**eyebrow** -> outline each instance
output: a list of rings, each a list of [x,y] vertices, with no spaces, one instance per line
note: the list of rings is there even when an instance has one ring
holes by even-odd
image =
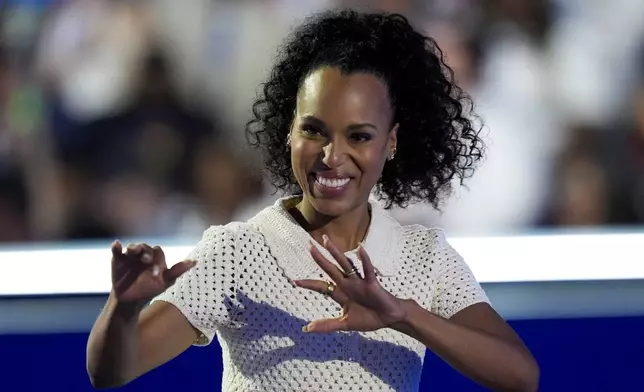
[[[366,122],[364,123],[355,123],[348,125],[347,129],[351,131],[360,129],[365,128],[371,128],[376,131],[379,129],[373,124]],[[302,117],[303,121],[311,123],[316,126],[321,128],[325,128],[326,126],[324,122],[318,118],[312,115],[306,115]]]

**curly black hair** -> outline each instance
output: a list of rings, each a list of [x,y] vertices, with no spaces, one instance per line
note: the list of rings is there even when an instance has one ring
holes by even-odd
[[[286,141],[294,116],[298,90],[307,76],[324,66],[339,68],[345,74],[367,72],[379,77],[387,84],[394,113],[394,122],[399,124],[396,158],[386,164],[375,190],[378,197],[386,202],[386,209],[396,205],[404,208],[411,202],[428,202],[438,209],[442,197],[451,193],[452,179],[459,178],[462,185],[464,179],[470,177],[483,155],[484,145],[479,135],[482,125],[474,113],[472,100],[455,84],[453,72],[446,64],[442,52],[433,39],[417,32],[403,15],[380,13],[365,13],[349,10],[324,12],[310,17],[293,32],[279,49],[275,64],[252,107],[254,116],[246,125],[246,137],[252,147],[263,150],[265,167],[274,186],[286,193],[293,194],[302,192],[292,173],[289,147]]]

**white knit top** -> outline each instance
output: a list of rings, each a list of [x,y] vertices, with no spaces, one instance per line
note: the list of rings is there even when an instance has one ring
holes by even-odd
[[[208,345],[216,334],[223,350],[223,391],[417,391],[426,347],[421,342],[391,329],[383,329],[373,332],[341,332],[326,334],[304,333],[301,328],[314,319],[340,316],[341,309],[332,299],[302,288],[293,287],[289,281],[299,279],[324,279],[324,274],[311,257],[308,248],[311,237],[288,213],[288,208],[299,200],[295,197],[281,199],[245,223],[233,223],[209,228],[189,257],[199,263],[156,299],[173,303],[203,335],[194,345]],[[446,241],[441,231],[420,226],[401,226],[375,202],[371,202],[372,220],[364,245],[373,262],[379,280],[385,289],[400,298],[413,298],[419,305],[447,319],[467,306],[489,300],[461,257]],[[356,250],[345,255],[357,261]],[[320,246],[323,254],[333,261],[329,253]],[[361,263],[356,264],[362,274]]]

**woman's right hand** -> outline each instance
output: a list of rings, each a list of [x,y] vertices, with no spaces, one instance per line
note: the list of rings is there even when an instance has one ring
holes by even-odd
[[[177,278],[194,266],[197,262],[188,260],[180,262],[168,269],[166,264],[164,252],[159,246],[151,247],[145,244],[130,244],[124,250],[120,241],[115,241],[112,246],[112,290],[117,300],[122,303],[143,305],[172,285]]]

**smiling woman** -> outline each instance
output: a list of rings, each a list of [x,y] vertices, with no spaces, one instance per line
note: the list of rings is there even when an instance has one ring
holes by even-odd
[[[293,172],[297,181],[310,203],[303,207],[303,214],[311,220],[311,214],[316,212],[329,216],[340,216],[354,211],[362,213],[358,207],[364,203],[381,174],[387,157],[393,157],[396,148],[397,126],[393,124],[393,112],[389,103],[387,87],[379,78],[367,73],[343,75],[338,68],[325,67],[313,72],[308,76],[298,94],[295,117],[290,135]]]
[[[294,31],[284,44],[269,78],[263,86],[263,92],[253,105],[254,118],[247,123],[247,136],[251,145],[262,149],[265,153],[265,165],[275,186],[289,194],[303,192],[291,166],[291,153],[287,140],[299,123],[319,131],[356,131],[355,126],[365,122],[370,123],[374,131],[381,131],[381,143],[388,139],[387,131],[396,131],[382,148],[389,147],[383,154],[389,154],[395,149],[398,157],[383,167],[374,190],[389,206],[404,206],[413,201],[431,202],[437,208],[443,196],[448,195],[455,176],[464,179],[471,175],[483,154],[483,144],[479,136],[478,119],[472,111],[473,102],[453,81],[453,72],[444,62],[443,55],[434,40],[419,33],[400,15],[363,15],[360,23],[353,17],[311,20]],[[344,101],[336,101],[341,95]]]
[[[440,230],[398,224],[370,195],[375,192],[389,207],[422,200],[437,206],[455,177],[463,179],[470,175],[482,153],[482,145],[471,119],[470,102],[452,80],[451,74],[433,40],[420,34],[401,15],[371,14],[344,11],[319,14],[303,23],[281,48],[275,67],[253,107],[254,118],[246,125],[250,144],[262,149],[273,184],[288,194],[246,222],[210,227],[186,260],[168,268],[161,248],[136,243],[124,249],[117,241],[112,248],[112,292],[91,333],[88,345],[88,370],[95,386],[120,386],[176,356],[192,345],[208,345],[217,334],[224,351],[224,391],[278,390],[417,391],[425,352],[428,348],[469,378],[497,391],[536,391],[540,371],[519,337],[491,307],[488,298],[462,257],[451,247]]]

